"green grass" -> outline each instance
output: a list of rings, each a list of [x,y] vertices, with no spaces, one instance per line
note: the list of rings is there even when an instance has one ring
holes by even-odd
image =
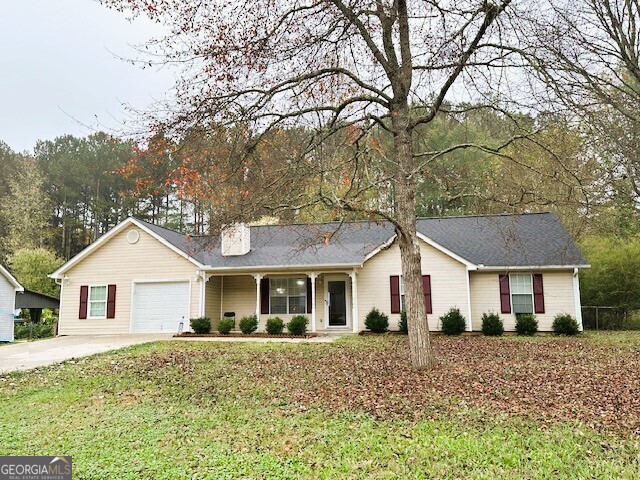
[[[259,361],[278,353],[313,360],[321,349],[351,348],[363,354],[384,354],[390,340],[383,337],[350,338],[331,345],[273,344],[229,344],[174,342],[147,344],[31,372],[0,376],[0,455],[73,455],[74,478],[163,479],[190,478],[518,478],[638,478],[640,445],[637,436],[594,429],[573,421],[544,424],[527,418],[501,414],[491,416],[466,407],[415,421],[379,419],[357,410],[344,410],[301,404],[277,389],[269,378],[260,376]],[[585,341],[630,344],[624,335],[588,335]],[[251,376],[244,375],[248,365],[252,365]],[[192,363],[183,359],[202,358]]]

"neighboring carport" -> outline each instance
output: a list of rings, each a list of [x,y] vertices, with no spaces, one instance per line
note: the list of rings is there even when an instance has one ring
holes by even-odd
[[[31,322],[39,323],[43,309],[57,310],[60,306],[60,300],[57,298],[37,292],[25,289],[23,292],[16,292],[15,305],[15,309],[28,309],[30,313]]]

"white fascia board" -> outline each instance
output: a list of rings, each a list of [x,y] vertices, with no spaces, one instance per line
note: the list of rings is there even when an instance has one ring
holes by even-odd
[[[1,265],[0,266],[0,273],[5,276],[14,287],[16,292],[23,292],[24,288],[12,274],[5,268]]]
[[[450,257],[458,261],[466,266],[468,270],[474,270],[478,267],[474,264],[439,244],[421,233],[417,232],[417,237],[426,243]],[[379,247],[366,256],[364,262],[365,262],[382,251],[387,249],[394,243],[397,238],[396,233],[392,237]]]
[[[385,242],[366,256],[363,262],[364,263],[365,262],[379,253],[384,250],[385,250],[391,246],[395,241],[397,237],[397,234],[394,234]]]
[[[589,268],[592,267],[588,264],[584,265],[540,265],[518,266],[490,266],[478,265],[477,270],[482,271],[520,271],[543,270],[568,270]]]
[[[206,266],[201,269],[205,272],[227,272],[231,273],[238,272],[250,272],[273,271],[286,271],[290,270],[295,271],[302,271],[314,269],[338,269],[360,267],[363,265],[359,263],[343,263],[341,264],[316,264],[294,265],[264,265],[233,267],[218,267]]]
[[[478,267],[473,263],[460,256],[443,246],[434,241],[425,235],[417,231],[417,237],[419,238],[429,245],[444,253],[454,259],[465,265],[469,270],[473,270]]]
[[[169,248],[201,269],[203,265],[158,235],[146,226],[138,221],[134,217],[129,217],[104,234],[98,239],[75,256],[50,275],[48,276],[55,279],[62,278],[63,273],[99,248],[111,238],[129,225],[134,225],[153,237],[161,243]]]

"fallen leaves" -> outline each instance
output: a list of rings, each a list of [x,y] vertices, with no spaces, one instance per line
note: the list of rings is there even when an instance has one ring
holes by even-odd
[[[603,427],[640,434],[640,351],[636,348],[621,349],[611,345],[590,343],[579,339],[539,339],[528,341],[510,338],[458,337],[435,337],[433,341],[439,364],[431,371],[416,371],[410,367],[407,339],[398,335],[381,338],[363,337],[346,342],[326,345],[285,345],[265,348],[246,345],[210,344],[206,346],[178,345],[138,358],[132,367],[138,374],[155,380],[161,375],[169,387],[192,379],[204,383],[196,396],[258,397],[289,414],[301,414],[310,406],[332,411],[348,410],[369,413],[377,418],[415,420],[449,414],[463,415],[466,410],[481,410],[490,416],[501,414],[535,420],[541,424],[576,420],[597,429]]]

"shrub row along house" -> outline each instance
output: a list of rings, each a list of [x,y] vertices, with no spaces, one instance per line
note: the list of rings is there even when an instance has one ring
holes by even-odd
[[[261,332],[268,317],[279,316],[286,321],[298,314],[308,315],[310,332],[356,332],[364,330],[364,318],[373,307],[390,316],[390,329],[395,329],[405,306],[399,249],[391,223],[365,221],[303,225],[248,226],[237,224],[224,229],[221,237],[191,237],[129,217],[51,275],[62,285],[59,331],[60,335],[177,332],[181,322],[187,331],[190,317],[211,317],[214,327],[225,314],[238,318],[256,314]],[[575,316],[581,324],[578,272],[589,265],[555,213],[429,218],[417,220],[421,244],[424,297],[431,330],[439,330],[438,318],[454,306],[465,315],[467,331],[479,330],[483,313],[494,311],[504,318],[506,331],[514,329],[516,313],[536,313],[541,331],[550,330],[554,316],[562,312]]]

